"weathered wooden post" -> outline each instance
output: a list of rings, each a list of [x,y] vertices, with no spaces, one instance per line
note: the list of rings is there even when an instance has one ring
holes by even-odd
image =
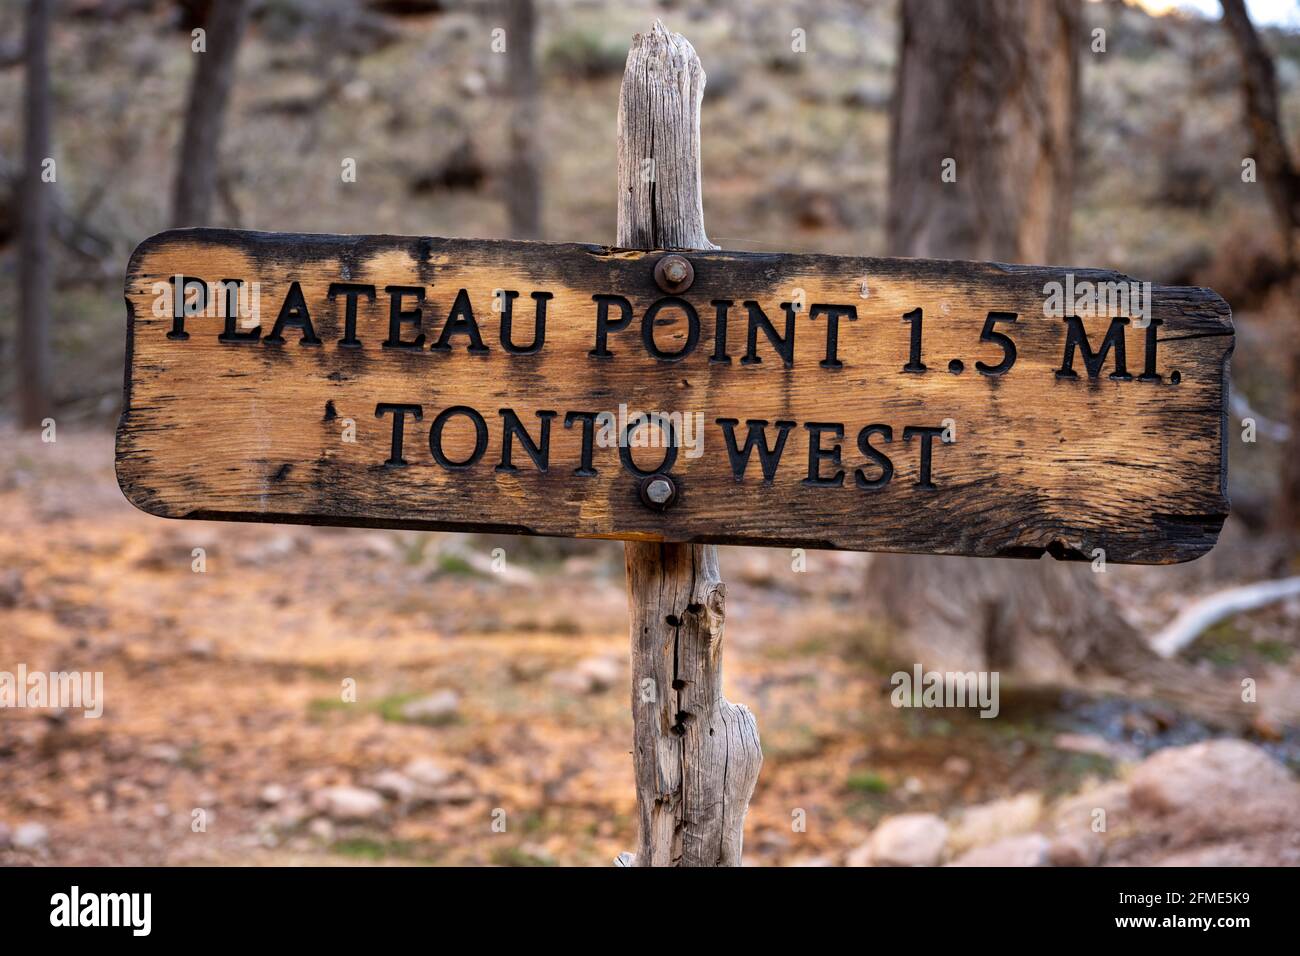
[[[632,661],[633,750],[640,828],[637,855],[620,854],[618,864],[649,866],[739,866],[744,820],[762,761],[756,721],[750,710],[724,700],[721,686],[725,596],[715,546],[631,541],[625,544]],[[700,109],[706,77],[697,54],[687,39],[656,22],[649,33],[636,35],[626,63],[618,110],[618,247],[636,249],[714,250],[703,223],[700,165]]]

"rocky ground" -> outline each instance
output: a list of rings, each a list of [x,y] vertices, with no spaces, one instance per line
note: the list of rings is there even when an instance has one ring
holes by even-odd
[[[0,709],[0,862],[9,864],[366,863],[606,865],[635,841],[621,547],[612,544],[165,521],[135,512],[122,498],[112,475],[111,434],[63,429],[52,444],[7,431],[0,438],[10,454],[0,468],[0,669],[103,671],[105,705],[100,720],[69,712]],[[966,711],[893,709],[888,676],[896,667],[860,609],[870,561],[862,555],[809,552],[805,574],[780,550],[724,549],[721,562],[729,584],[726,693],[757,713],[766,759],[747,825],[747,860],[756,865],[962,863],[1300,863],[1300,793],[1292,773],[1300,748],[1295,727],[1266,721],[1249,741],[1227,738],[1164,704],[1079,688],[1046,693],[1003,686],[1001,715],[985,721]],[[1300,601],[1248,616],[1205,642],[1201,667],[1252,670],[1266,687],[1286,688],[1300,617]]]

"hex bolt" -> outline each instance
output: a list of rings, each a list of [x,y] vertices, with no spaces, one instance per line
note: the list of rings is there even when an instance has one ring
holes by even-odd
[[[664,474],[655,474],[647,477],[642,480],[639,491],[642,502],[648,507],[661,511],[666,509],[676,500],[677,490],[672,478]]]
[[[670,254],[662,257],[656,264],[654,272],[655,281],[662,291],[671,294],[678,294],[686,291],[694,281],[694,271],[690,262],[681,255]]]

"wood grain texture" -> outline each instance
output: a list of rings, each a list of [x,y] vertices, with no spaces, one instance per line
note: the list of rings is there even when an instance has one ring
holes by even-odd
[[[1233,339],[1229,308],[1208,289],[1153,288],[1160,382],[1141,381],[1144,332],[1125,330],[1130,380],[1112,380],[1114,352],[1094,379],[1075,357],[1076,379],[1060,379],[1067,323],[1043,317],[1044,283],[1064,279],[1062,269],[961,262],[719,252],[691,253],[696,280],[684,297],[700,314],[699,344],[678,362],[651,358],[641,331],[645,309],[663,297],[651,278],[659,255],[593,246],[372,236],[304,236],[182,229],[148,239],[134,252],[125,283],[129,312],[126,402],[118,433],[118,475],[128,499],[155,515],[430,529],[471,529],[570,536],[977,555],[1081,557],[1101,547],[1110,562],[1166,563],[1194,558],[1211,548],[1229,507],[1225,492],[1226,371]],[[616,412],[621,402],[632,409],[703,414],[703,454],[693,458],[682,448],[672,471],[680,499],[662,514],[644,507],[617,448],[594,448],[593,476],[579,476],[583,427],[562,425],[567,411]],[[157,287],[178,273],[212,281],[236,277],[260,282],[262,341],[220,343],[224,319],[199,315],[186,320],[187,340],[168,339],[172,317],[153,314]],[[808,304],[852,303],[859,319],[840,322],[839,368],[824,368],[827,319],[797,314],[789,367],[761,331],[755,333],[757,364],[746,364],[746,300],[753,300],[783,332],[783,307],[802,288]],[[457,404],[479,409],[488,427],[488,450],[474,467],[453,472],[435,464],[426,440],[431,419]],[[747,420],[765,420],[774,444],[777,421],[795,421],[771,483],[763,480],[756,452],[737,483],[718,419],[735,419],[742,444]],[[504,408],[512,408],[536,440],[540,411],[553,411],[548,471],[539,472],[514,441],[515,472],[499,473]],[[385,350],[392,284],[424,288],[421,350]],[[526,345],[533,336],[533,291],[549,291],[544,348],[532,355],[505,354],[492,291],[515,289],[513,338]],[[810,423],[843,423],[841,466],[822,461],[822,475],[844,472],[840,487],[809,486]],[[300,344],[300,331],[288,328],[283,346],[265,343],[292,282],[299,283],[320,345]],[[487,352],[470,354],[467,335],[456,335],[448,352],[431,351],[461,288],[472,303]],[[635,310],[632,324],[608,336],[609,359],[594,359],[597,292],[625,296]],[[386,467],[392,417],[375,418],[378,403],[418,403],[423,423],[408,422],[406,468]],[[885,487],[863,490],[854,478],[880,476],[855,439],[868,424],[889,424],[895,441],[871,440],[892,458],[896,473]],[[1016,364],[1002,376],[981,374],[975,363],[996,364],[1003,350],[979,336],[991,310],[1017,313],[1017,322],[997,325],[1016,341]],[[344,300],[326,295],[333,282],[373,283],[377,301],[358,300],[357,349],[342,349]],[[920,440],[902,440],[905,426],[935,426],[955,422],[955,443],[933,442],[932,490],[920,488]],[[689,325],[680,309],[666,308],[650,327],[659,348],[671,352],[687,345]],[[730,299],[727,365],[714,363],[714,300]],[[924,374],[906,374],[912,325],[900,317],[922,308]],[[445,431],[447,452],[459,458],[472,449],[471,430],[462,419]],[[643,470],[656,467],[663,449],[626,449]],[[1082,320],[1093,347],[1099,347],[1109,319]],[[1115,273],[1075,270],[1075,281],[1128,281]],[[356,443],[341,440],[341,419],[355,421]],[[952,358],[965,362],[961,375],[947,371]]]
[[[625,67],[618,108],[618,246],[631,249],[667,249],[712,250],[718,248],[706,236],[703,217],[700,162],[700,110],[706,77],[694,48],[681,34],[671,33],[658,21],[650,31],[635,36]]]
[[[629,603],[634,762],[640,832],[636,856],[621,853],[616,863],[646,866],[740,866],[745,818],[763,761],[756,719],[746,707],[728,702],[722,694],[722,661],[726,594],[714,545],[628,541],[625,548]],[[618,163],[620,190],[617,237],[620,246],[713,249],[705,230],[700,199],[699,110],[706,77],[691,43],[657,22],[651,31],[634,37],[620,92]],[[661,189],[641,175],[646,159],[677,188]]]
[[[626,549],[632,655],[633,751],[639,814],[639,845],[633,863],[639,866],[740,866],[745,815],[761,769],[762,756],[756,718],[743,704],[733,704],[722,695],[722,664],[726,590],[720,576],[716,547],[628,542]]]

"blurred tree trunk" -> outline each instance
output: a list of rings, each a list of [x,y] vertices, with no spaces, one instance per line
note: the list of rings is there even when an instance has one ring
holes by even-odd
[[[204,25],[206,52],[194,52],[197,62],[192,76],[174,186],[172,226],[207,225],[217,185],[220,141],[239,47],[247,20],[248,0],[222,0],[211,5]]]
[[[48,61],[48,40],[52,0],[28,0],[25,31],[25,56],[24,149],[19,194],[20,241],[19,262],[21,310],[18,341],[19,425],[28,428],[39,428],[43,419],[51,414],[50,321],[52,278],[49,241],[51,198],[54,182],[44,180],[45,161],[50,157],[51,100]]]
[[[892,254],[1059,264],[1067,250],[1073,185],[1080,35],[1077,0],[903,0],[901,41],[891,122],[890,191],[887,226]],[[956,160],[955,182],[940,181],[942,162]]]
[[[1073,184],[1080,36],[1078,0],[902,0],[901,44],[893,106],[887,252],[897,255],[1060,264],[1066,255]],[[1115,672],[1152,656],[1101,591],[1090,564],[1052,560],[985,560],[905,555],[877,555],[872,562],[870,589],[890,630],[930,669],[1010,669],[1039,680],[1065,679],[1090,663]],[[942,180],[943,163],[955,159],[955,183]]]
[[[1288,260],[1294,260],[1294,250],[1291,244],[1295,231],[1300,228],[1300,176],[1290,156],[1280,120],[1277,88],[1273,58],[1261,40],[1250,19],[1243,0],[1221,0],[1224,20],[1242,61],[1241,80],[1245,103],[1247,125],[1252,138],[1252,148],[1259,178],[1263,182],[1276,217],[1286,239]]]
[[[1289,281],[1294,288],[1298,284],[1295,240],[1300,231],[1300,174],[1290,154],[1280,121],[1274,61],[1252,24],[1243,0],[1221,0],[1224,22],[1237,48],[1242,63],[1241,78],[1246,117],[1258,179],[1263,183],[1283,238]],[[1291,433],[1289,453],[1284,455],[1278,514],[1284,528],[1293,534],[1300,533],[1300,335],[1291,334],[1289,417]]]
[[[507,23],[508,91],[511,99],[510,134],[510,156],[507,171],[506,194],[510,229],[513,238],[534,239],[541,237],[540,141],[537,132],[540,116],[539,82],[535,54],[536,10],[534,0],[506,0]]]

